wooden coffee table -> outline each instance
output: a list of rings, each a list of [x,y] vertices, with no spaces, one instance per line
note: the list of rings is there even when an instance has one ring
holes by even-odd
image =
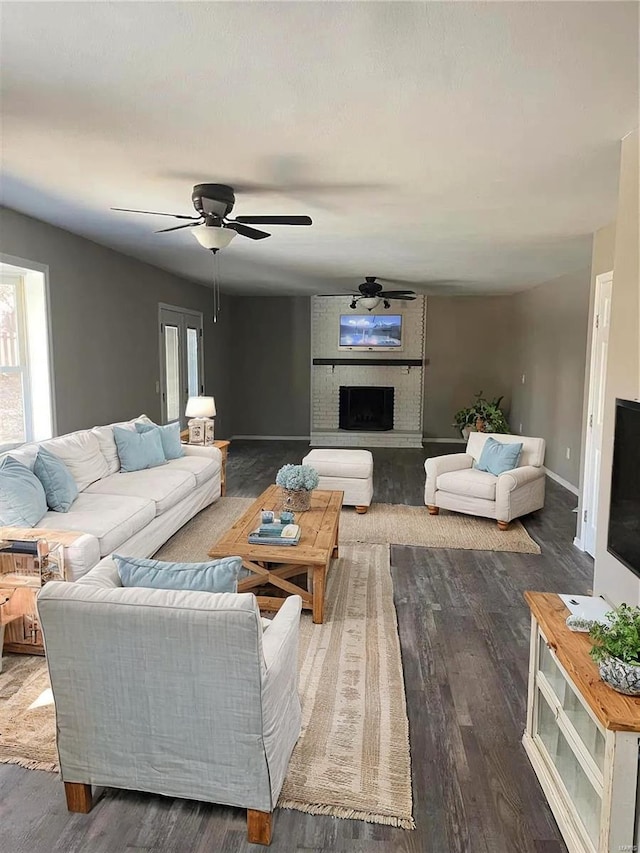
[[[253,572],[252,576],[238,582],[238,592],[247,592],[267,584],[275,587],[288,594],[301,595],[303,608],[312,610],[313,623],[323,623],[325,580],[331,559],[338,556],[339,521],[343,495],[342,491],[315,490],[312,494],[310,511],[295,514],[295,522],[301,526],[301,541],[295,546],[250,545],[247,540],[249,533],[259,526],[261,510],[272,510],[278,515],[282,507],[282,493],[280,487],[272,485],[256,499],[250,507],[208,552],[211,558],[241,556],[244,567]],[[260,609],[270,611],[278,610],[286,599],[274,596],[257,596]],[[307,590],[287,579],[307,573]]]

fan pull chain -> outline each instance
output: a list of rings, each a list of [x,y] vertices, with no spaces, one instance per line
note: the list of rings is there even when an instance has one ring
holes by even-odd
[[[213,281],[212,285],[213,303],[213,309],[212,320],[214,324],[217,323],[218,310],[217,289],[218,263],[217,258],[217,254],[214,250],[213,255]]]

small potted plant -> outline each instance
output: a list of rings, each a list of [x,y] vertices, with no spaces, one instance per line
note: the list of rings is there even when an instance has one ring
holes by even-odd
[[[291,511],[302,512],[310,509],[311,491],[317,487],[319,482],[319,475],[315,469],[307,465],[286,464],[276,474],[276,482],[283,490],[284,508]]]
[[[615,610],[607,614],[608,624],[594,623],[589,633],[594,642],[590,655],[598,663],[601,679],[617,691],[627,695],[640,696],[640,607],[623,604]]]
[[[483,393],[481,390],[475,397],[475,401],[470,407],[459,410],[454,417],[455,424],[464,438],[468,438],[469,432],[474,431],[492,433],[508,434],[510,430],[508,423],[500,407],[503,396],[498,397],[490,401],[483,397]]]

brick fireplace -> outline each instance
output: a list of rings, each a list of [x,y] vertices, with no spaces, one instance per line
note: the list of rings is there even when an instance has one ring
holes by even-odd
[[[366,446],[393,447],[422,447],[422,414],[426,299],[420,295],[414,302],[393,302],[392,313],[401,313],[403,318],[403,346],[400,352],[346,352],[338,349],[340,314],[350,314],[349,298],[312,298],[311,441],[311,446],[360,447]],[[378,411],[366,406],[359,423],[353,421],[345,428],[343,391],[343,412],[341,424],[341,388],[366,388],[374,392],[370,399],[382,400],[386,390],[387,404],[392,396],[391,416],[387,410],[384,426],[371,427]],[[376,309],[375,313],[384,313],[384,309]]]

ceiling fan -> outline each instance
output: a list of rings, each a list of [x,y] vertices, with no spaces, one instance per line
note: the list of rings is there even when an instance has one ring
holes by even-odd
[[[390,300],[403,300],[408,301],[416,299],[416,293],[409,290],[383,290],[383,285],[378,282],[376,276],[366,276],[365,281],[358,286],[358,292],[353,293],[350,305],[351,310],[361,306],[370,311],[378,307],[382,301],[384,309],[390,308]],[[350,295],[342,293],[340,294],[320,294],[321,297],[332,297]],[[385,279],[380,279],[383,281],[389,281]]]
[[[197,216],[191,216],[142,210],[111,208],[112,210],[170,217],[182,220],[190,220],[185,224],[162,229],[154,233],[163,233],[190,227],[194,235],[201,245],[215,253],[220,249],[226,247],[237,234],[257,241],[271,236],[268,232],[249,227],[251,225],[311,225],[313,220],[308,216],[267,215],[263,216],[239,216],[234,219],[228,218],[235,205],[235,197],[233,187],[221,184],[208,184],[204,183],[193,186],[192,200]]]

